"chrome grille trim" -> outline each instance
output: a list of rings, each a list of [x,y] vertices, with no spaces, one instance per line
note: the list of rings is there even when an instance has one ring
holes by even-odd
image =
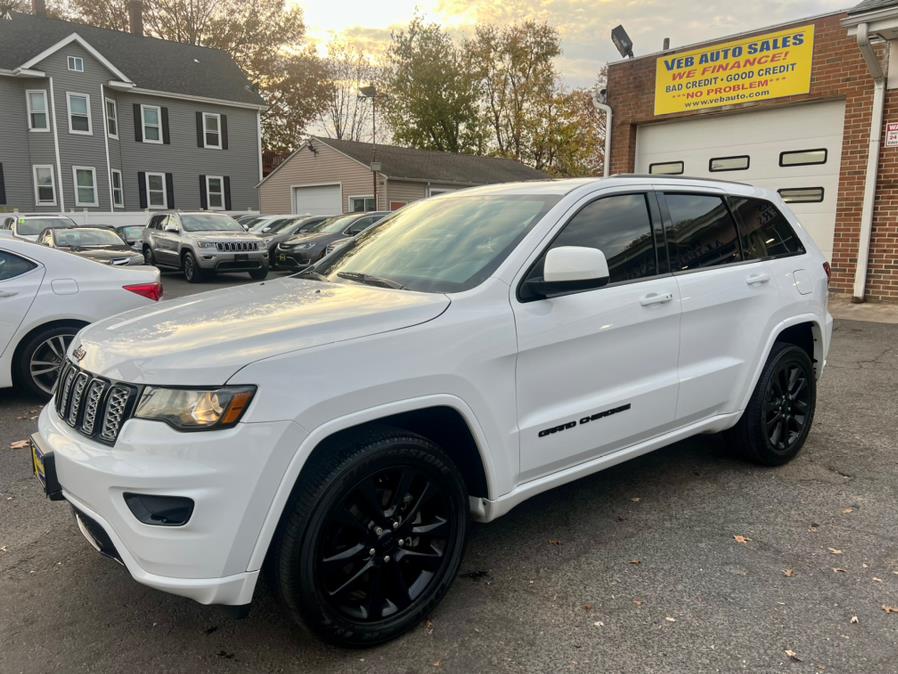
[[[57,389],[55,402],[57,414],[66,423],[80,433],[100,443],[114,445],[123,424],[131,417],[142,387],[118,382],[111,382],[80,369],[72,361],[67,361],[63,367],[60,377],[61,384]]]
[[[217,250],[225,252],[246,252],[258,250],[259,242],[255,241],[240,241],[230,242],[217,242],[216,245]]]
[[[72,387],[71,396],[71,400],[66,420],[69,425],[74,427],[77,422],[84,390],[89,380],[89,376],[85,372],[81,372],[75,377],[75,382]]]
[[[90,435],[93,433],[96,421],[100,403],[106,388],[106,383],[102,380],[94,378],[91,382],[87,390],[87,400],[84,411],[82,420],[81,429],[85,434]]]
[[[100,438],[109,442],[113,442],[117,437],[125,416],[126,409],[130,394],[130,389],[120,385],[113,385],[109,392],[101,430],[100,434]]]

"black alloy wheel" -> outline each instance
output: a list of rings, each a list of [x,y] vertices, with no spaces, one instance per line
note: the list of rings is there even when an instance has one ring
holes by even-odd
[[[764,412],[764,420],[770,445],[780,452],[787,452],[801,436],[808,421],[811,401],[810,397],[809,376],[797,362],[787,360],[780,362],[769,381]]]
[[[402,466],[376,472],[367,476],[350,490],[346,497],[329,512],[317,546],[316,575],[320,582],[321,599],[353,621],[374,622],[395,615],[406,609],[419,597],[447,562],[446,551],[453,532],[451,505],[448,496],[438,483],[413,466]]]
[[[155,264],[153,252],[150,246],[145,245],[143,248],[143,252],[144,262],[147,265],[154,266]]]
[[[816,403],[816,380],[813,364],[809,355],[801,348],[790,343],[776,342],[773,347],[752,395],[739,421],[725,434],[738,451],[755,462],[771,466],[782,465],[796,456],[804,444],[812,426]]]
[[[184,253],[182,264],[186,281],[192,283],[196,283],[202,280],[202,272],[198,266],[192,253],[188,251],[189,252]]]
[[[272,547],[269,569],[291,614],[327,641],[346,647],[372,646],[400,636],[426,618],[446,593],[461,564],[467,521],[467,498],[463,479],[451,459],[431,441],[409,432],[384,430],[344,449],[331,452],[307,468],[297,484]]]

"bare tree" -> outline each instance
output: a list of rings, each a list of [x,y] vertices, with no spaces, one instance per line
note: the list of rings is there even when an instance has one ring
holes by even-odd
[[[358,47],[336,39],[328,47],[328,56],[326,66],[331,85],[325,109],[320,120],[326,135],[333,138],[358,141],[367,140],[370,135],[371,109],[371,100],[358,95],[360,87],[368,84],[376,79],[376,70],[367,57]]]

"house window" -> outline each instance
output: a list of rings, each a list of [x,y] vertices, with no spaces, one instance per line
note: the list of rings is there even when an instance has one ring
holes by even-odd
[[[56,196],[55,179],[52,165],[33,165],[33,174],[35,198],[35,204],[39,206],[44,205],[56,206],[57,201]]]
[[[73,134],[92,135],[92,126],[90,112],[90,95],[68,92],[66,93],[68,109],[69,127],[69,132]]]
[[[69,71],[78,72],[84,72],[84,61],[82,57],[74,56],[67,56],[68,69]]]
[[[223,177],[219,176],[206,176],[206,182],[207,202],[209,210],[222,210],[225,208],[224,189],[224,184]]]
[[[216,113],[203,113],[204,148],[222,149],[221,136],[221,116]]]
[[[649,173],[653,175],[680,175],[684,173],[684,161],[673,161],[671,162],[663,162],[650,164],[649,169]]]
[[[96,178],[96,172],[94,167],[78,166],[72,166],[75,193],[75,206],[98,206]]]
[[[428,196],[436,196],[441,194],[450,193],[456,190],[444,188],[428,188]]]
[[[353,196],[349,197],[349,212],[367,212],[376,210],[375,201],[373,196],[369,196]]]
[[[113,206],[124,208],[123,180],[121,171],[112,168],[111,174]]]
[[[159,106],[147,105],[140,105],[143,131],[143,141],[149,143],[163,144],[161,117],[161,109]]]
[[[106,97],[105,102],[105,110],[107,126],[107,132],[110,138],[118,139],[117,105],[115,100]]]
[[[49,120],[48,113],[47,94],[46,90],[26,90],[26,96],[28,119],[28,128],[32,131],[49,131]]]
[[[151,173],[147,172],[145,177],[146,181],[147,204],[149,209],[154,209],[167,208],[166,178],[164,173]]]

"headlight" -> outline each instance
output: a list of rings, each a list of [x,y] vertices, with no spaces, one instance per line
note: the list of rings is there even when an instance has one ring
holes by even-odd
[[[213,248],[217,246],[216,242],[208,241],[198,241],[197,243],[198,247],[203,248]]]
[[[148,386],[144,390],[136,407],[135,418],[162,421],[179,430],[212,430],[232,427],[240,420],[250,403],[256,390],[255,386],[230,386],[208,389],[165,388]]]
[[[308,243],[303,243],[295,244],[292,248],[295,250],[305,250],[310,249],[315,247],[315,243],[310,242]]]

